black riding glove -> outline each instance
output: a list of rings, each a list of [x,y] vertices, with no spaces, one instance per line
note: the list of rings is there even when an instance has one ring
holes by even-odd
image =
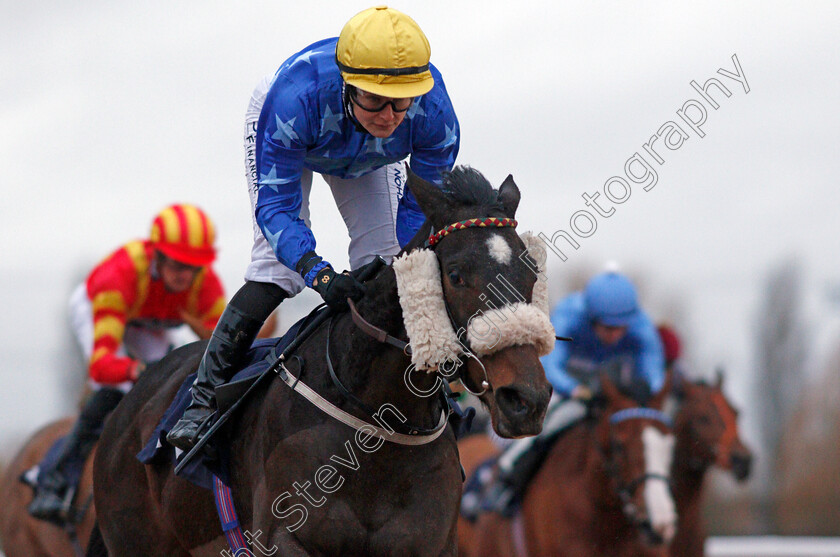
[[[317,291],[322,297],[329,307],[339,311],[345,311],[348,309],[347,298],[357,301],[365,294],[365,286],[354,277],[348,273],[336,274],[331,267],[326,267],[318,272],[313,282],[313,289]]]

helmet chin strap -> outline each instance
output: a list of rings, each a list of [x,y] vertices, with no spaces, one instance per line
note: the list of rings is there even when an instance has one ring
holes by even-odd
[[[355,116],[352,105],[352,101],[350,95],[349,87],[346,83],[342,81],[342,104],[344,112],[346,118],[351,121],[358,132],[369,134],[369,132],[363,127]]]

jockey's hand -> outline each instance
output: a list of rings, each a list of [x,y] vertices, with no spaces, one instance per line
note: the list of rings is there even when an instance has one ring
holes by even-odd
[[[191,313],[184,309],[180,310],[180,317],[200,339],[209,339],[211,336],[213,331],[204,326],[204,324],[201,318]]]
[[[354,277],[348,273],[336,274],[331,267],[324,267],[316,276],[313,282],[313,289],[317,291],[322,297],[328,306],[339,311],[344,311],[348,309],[347,298],[357,301],[365,294],[365,286]]]
[[[593,394],[592,390],[588,387],[584,385],[577,385],[573,390],[571,394],[572,398],[584,401],[589,401],[593,398]]]
[[[139,378],[139,377],[143,372],[146,368],[146,365],[142,362],[137,361],[135,366],[131,369],[130,374],[130,380],[136,382]]]

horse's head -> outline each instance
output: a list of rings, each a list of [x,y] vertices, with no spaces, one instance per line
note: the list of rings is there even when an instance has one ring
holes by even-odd
[[[752,453],[740,437],[737,422],[738,412],[722,392],[723,375],[718,373],[716,382],[712,385],[701,382],[696,383],[685,381],[682,387],[682,404],[677,426],[687,431],[689,442],[689,463],[693,468],[703,469],[707,466],[714,464],[725,470],[731,470],[736,479],[743,481],[749,476],[752,460]]]
[[[674,445],[674,437],[671,430],[669,418],[660,410],[670,388],[670,380],[666,380],[666,386],[651,399],[646,407],[640,407],[630,398],[624,395],[604,373],[601,377],[601,388],[604,398],[605,408],[598,425],[601,449],[605,459],[605,466],[613,487],[621,502],[623,511],[628,520],[639,528],[646,542],[652,545],[669,543],[675,534],[677,518],[673,499],[670,492],[670,469]]]
[[[520,199],[520,192],[510,175],[496,191],[479,172],[467,167],[458,167],[445,177],[443,189],[427,183],[409,171],[408,184],[434,231],[453,230],[438,237],[432,247],[439,266],[439,275],[446,311],[439,325],[451,326],[458,338],[460,367],[458,372],[467,389],[476,394],[489,409],[494,430],[504,438],[532,435],[540,432],[551,391],[539,358],[541,350],[545,354],[547,333],[553,348],[553,333],[546,315],[540,313],[531,303],[537,277],[532,260],[527,259],[526,246],[512,226],[485,225],[505,219],[513,219]],[[427,234],[418,234],[407,249],[420,246],[428,238]],[[481,219],[480,225],[471,219]]]

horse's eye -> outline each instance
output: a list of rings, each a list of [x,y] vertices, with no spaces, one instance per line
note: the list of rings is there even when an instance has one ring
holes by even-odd
[[[465,286],[465,282],[457,270],[450,270],[448,275],[450,282],[453,286]]]

